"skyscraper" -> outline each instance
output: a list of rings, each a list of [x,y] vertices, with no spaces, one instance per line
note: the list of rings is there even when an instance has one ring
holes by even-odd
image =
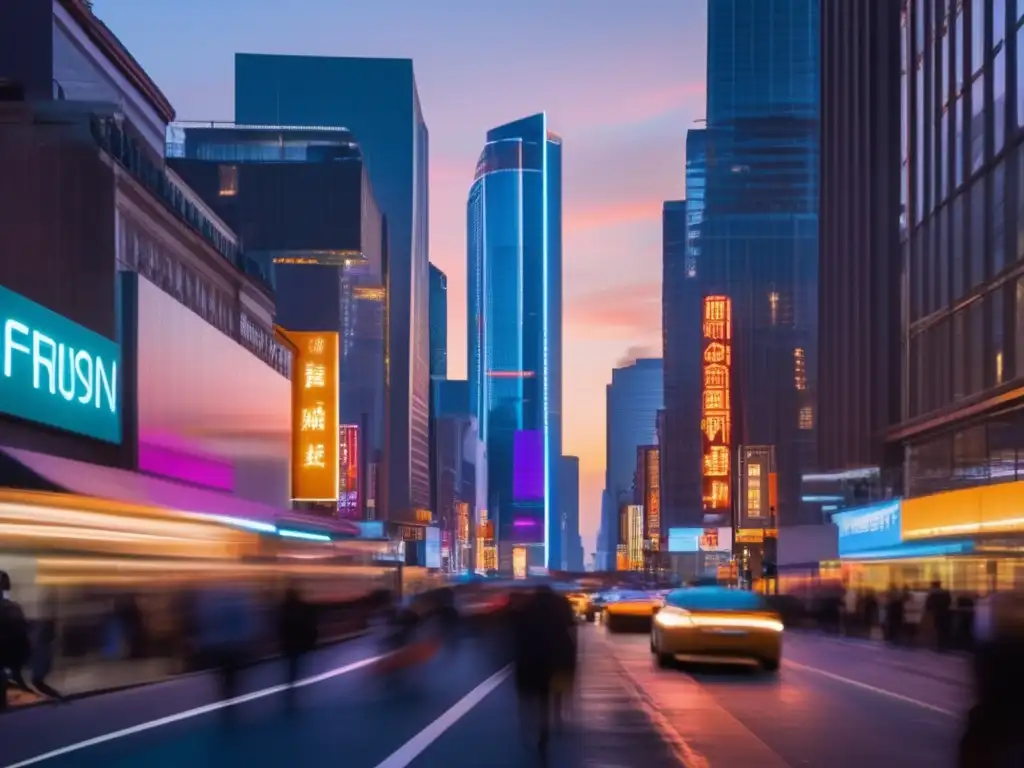
[[[430,357],[430,372],[431,378],[447,378],[447,312],[448,308],[447,297],[447,278],[444,272],[431,263],[429,269],[430,279],[429,283]]]
[[[699,219],[693,213],[700,210],[702,189],[690,181],[695,174],[703,181],[703,151],[691,137],[703,135],[703,131],[690,131],[687,140],[687,189],[695,192],[693,201],[666,201],[663,206],[662,231],[663,302],[664,412],[660,459],[664,467],[662,475],[662,528],[699,525],[702,519],[701,464],[702,444],[700,434],[702,325],[701,290],[698,278]]]
[[[579,458],[574,456],[561,456],[559,475],[561,520],[563,536],[562,569],[573,572],[582,572],[584,568],[584,557],[579,525],[579,491],[580,485]]]
[[[882,466],[886,431],[899,420],[900,394],[901,320],[900,203],[900,4],[880,2],[857,3],[829,2],[822,3],[821,36],[821,138],[819,394],[818,447],[820,470],[831,472]]]
[[[430,506],[429,435],[430,365],[429,354],[428,163],[429,139],[421,108],[411,60],[236,54],[235,103],[236,121],[254,125],[343,126],[352,131],[361,148],[376,197],[388,221],[387,238],[386,298],[388,317],[388,401],[386,409],[386,496],[377,503],[391,521],[417,521]]]
[[[557,568],[561,558],[561,525],[558,513],[558,471],[561,458],[561,322],[562,318],[561,261],[561,139],[549,131],[546,114],[538,114],[489,130],[468,198],[468,373],[472,414],[476,414],[488,453],[489,519],[495,521],[500,571],[511,571],[514,547],[528,547],[529,564]]]
[[[780,524],[800,523],[809,512],[801,507],[801,474],[815,465],[818,240],[819,0],[709,0],[707,71],[707,182],[698,267],[702,294],[731,297],[733,337],[732,392],[733,441],[738,445],[775,445]]]
[[[638,447],[657,443],[657,412],[663,408],[663,366],[661,358],[640,358],[613,370],[611,383],[607,385],[606,452],[606,482],[607,502],[602,505],[602,528],[607,566],[607,555],[614,562],[615,547],[620,543],[622,532],[618,522],[623,505],[633,505],[635,476]],[[699,420],[693,427],[699,437]]]

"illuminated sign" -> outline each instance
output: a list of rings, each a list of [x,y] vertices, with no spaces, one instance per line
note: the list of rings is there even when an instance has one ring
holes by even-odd
[[[3,325],[2,348],[2,372],[0,376],[0,411],[25,419],[115,444],[121,442],[120,347],[117,343],[87,329],[15,293],[0,287],[0,321]]]
[[[645,465],[645,491],[646,535],[652,551],[658,551],[660,543],[660,457],[658,448],[650,448],[645,451],[644,461]]]
[[[513,578],[518,580],[525,579],[528,573],[527,564],[527,549],[524,547],[515,547],[512,552],[513,562]]]
[[[359,455],[359,427],[355,425],[340,425],[339,430],[339,479],[338,512],[341,517],[348,518],[360,517],[359,479],[360,466]]]
[[[338,368],[339,340],[337,332],[298,332],[284,331],[284,335],[295,347],[297,352],[293,378],[293,425],[292,494],[293,500],[337,503],[339,498],[339,380]]]
[[[832,520],[838,530],[838,551],[841,556],[857,552],[878,550],[897,546],[902,543],[901,520],[901,501],[895,500],[862,508],[846,510],[833,515]]]
[[[740,522],[741,527],[746,525],[748,521],[757,521],[772,516],[774,507],[773,478],[774,451],[772,446],[743,446],[740,451],[740,486],[739,490]]]
[[[731,300],[724,296],[706,296],[703,301],[702,408],[701,415],[702,443],[703,510],[722,514],[730,509],[731,459]]]
[[[627,522],[628,526],[626,545],[628,566],[628,570],[642,570],[644,563],[644,539],[643,516],[643,505],[629,505],[626,509]]]

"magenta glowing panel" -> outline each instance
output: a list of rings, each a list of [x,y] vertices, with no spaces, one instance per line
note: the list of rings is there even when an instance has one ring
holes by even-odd
[[[521,430],[514,433],[513,456],[513,502],[521,502],[544,501],[544,436],[541,430]]]

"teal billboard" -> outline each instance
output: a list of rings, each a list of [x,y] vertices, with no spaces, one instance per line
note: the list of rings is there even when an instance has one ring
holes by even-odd
[[[120,345],[0,286],[0,322],[2,329],[0,356],[0,412],[112,443],[121,443]]]

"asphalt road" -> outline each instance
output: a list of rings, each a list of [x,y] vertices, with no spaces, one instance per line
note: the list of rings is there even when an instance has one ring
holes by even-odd
[[[279,685],[283,669],[268,663],[247,672],[243,702],[218,710],[212,680],[202,675],[59,705],[40,707],[0,716],[0,766],[29,765],[110,768],[181,766],[345,766],[349,768],[512,768],[541,764],[529,733],[523,731],[508,666],[492,640],[469,640],[431,660],[400,685],[388,684],[365,663],[380,652],[372,640],[359,640],[321,651],[311,657],[292,707]],[[548,764],[566,767],[654,768],[722,766],[861,768],[951,765],[963,711],[969,700],[966,662],[960,659],[798,634],[787,636],[784,665],[779,675],[713,669],[659,670],[652,664],[646,635],[608,636],[601,627],[582,627],[583,665],[565,729],[553,741]]]
[[[344,766],[348,768],[505,767],[542,765],[532,735],[521,729],[515,692],[504,655],[492,639],[463,640],[457,649],[447,649],[404,680],[388,682],[362,661],[379,653],[373,642],[357,641],[319,652],[311,659],[291,708],[280,683],[283,672],[279,664],[264,664],[248,672],[241,703],[217,710],[213,681],[204,675],[73,702],[12,712],[0,717],[0,765],[93,768],[209,766]],[[551,766],[643,766],[647,768],[668,768],[681,764],[638,706],[628,678],[607,654],[593,654],[594,635],[588,634],[584,651],[588,672],[564,729],[554,737],[548,757]]]
[[[651,662],[648,639],[645,635],[604,636],[605,646],[659,713],[663,724],[685,743],[687,763],[693,766],[757,765],[766,768],[795,768],[805,766],[828,768],[902,768],[921,764],[938,768],[955,765],[955,752],[965,709],[970,705],[967,660],[920,651],[895,650],[878,644],[791,633],[786,638],[782,670],[776,676],[749,669],[688,667],[681,670],[657,670]]]

